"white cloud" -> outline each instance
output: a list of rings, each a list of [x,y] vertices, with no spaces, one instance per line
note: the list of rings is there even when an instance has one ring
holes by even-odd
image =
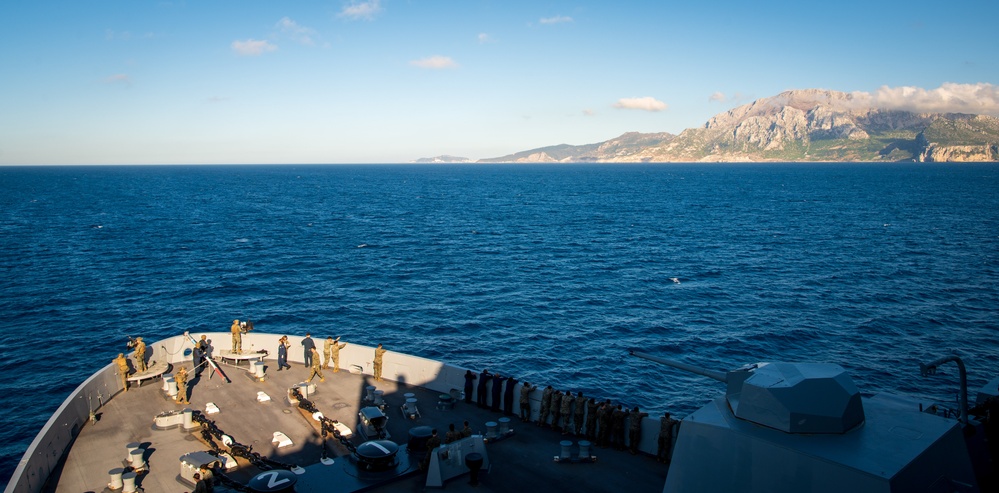
[[[383,10],[380,4],[380,0],[366,0],[368,1],[356,2],[356,1],[344,6],[340,13],[336,16],[354,20],[358,19],[373,20],[375,16]]]
[[[881,108],[920,112],[944,112],[965,113],[999,115],[999,87],[988,83],[965,84],[945,83],[935,89],[925,89],[911,86],[893,87],[883,86],[873,93],[855,91],[851,95],[859,103]]]
[[[130,85],[131,81],[130,77],[126,74],[114,74],[104,79],[104,82],[110,84],[121,84]]]
[[[315,44],[316,31],[314,29],[300,25],[288,17],[284,17],[276,23],[275,27],[283,35],[299,43],[311,46]]]
[[[714,92],[708,99],[709,101],[722,102],[726,101],[726,96],[721,92]]]
[[[596,115],[595,111],[594,111],[591,109],[584,109],[582,112],[584,116],[592,116]]]
[[[454,68],[458,66],[458,65],[451,57],[437,55],[417,60],[410,61],[410,64],[417,67],[431,69],[439,69]]]
[[[237,54],[247,56],[256,56],[268,52],[272,52],[277,50],[277,46],[272,44],[265,40],[260,40],[248,39],[244,41],[233,41],[231,47]]]
[[[619,99],[617,103],[613,106],[620,109],[632,109],[656,112],[666,110],[668,106],[663,102],[651,97],[642,97],[640,98],[625,98]]]
[[[542,24],[552,24],[573,22],[573,19],[570,17],[558,15],[555,16],[541,19],[538,21]]]
[[[479,43],[485,43],[492,42],[494,41],[492,37],[486,33],[479,33],[477,37]]]

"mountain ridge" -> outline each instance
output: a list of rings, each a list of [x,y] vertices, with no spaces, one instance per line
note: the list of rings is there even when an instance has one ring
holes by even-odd
[[[563,144],[538,148],[493,158],[479,159],[479,163],[665,162],[732,162],[775,161],[802,162],[869,161],[970,162],[999,161],[999,117],[959,113],[922,113],[898,109],[875,107],[870,99],[858,94],[819,89],[787,90],[775,96],[760,99],[716,115],[699,127],[685,129],[679,134],[630,132],[603,142],[580,145]]]

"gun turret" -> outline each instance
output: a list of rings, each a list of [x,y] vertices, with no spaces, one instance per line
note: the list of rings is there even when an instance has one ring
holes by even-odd
[[[865,419],[860,392],[840,365],[824,363],[754,363],[729,372],[713,371],[674,361],[667,360],[632,350],[631,355],[714,379],[727,384],[726,400],[731,411],[738,418],[789,433],[845,433],[863,423]]]

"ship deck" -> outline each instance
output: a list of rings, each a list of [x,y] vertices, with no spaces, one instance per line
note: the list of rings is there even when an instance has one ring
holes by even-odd
[[[321,470],[322,442],[317,422],[290,402],[287,392],[310,375],[304,365],[293,363],[293,369],[277,372],[273,360],[267,362],[267,378],[257,382],[246,369],[222,366],[232,383],[206,372],[189,381],[190,405],[184,406],[172,402],[158,379],[120,393],[98,410],[98,421],[84,425],[66,455],[51,474],[44,492],[103,492],[108,485],[110,470],[126,466],[127,443],[140,443],[146,450],[147,471],[135,481],[145,492],[186,492],[194,488],[179,478],[181,455],[212,449],[201,439],[199,429],[155,429],[152,422],[157,414],[186,407],[204,412],[208,403],[214,403],[220,412],[207,415],[221,430],[252,450],[273,460],[307,468],[303,478]],[[633,493],[662,491],[668,469],[649,455],[594,447],[595,463],[555,462],[563,440],[580,440],[553,430],[523,423],[515,416],[511,418],[512,435],[485,445],[490,467],[480,473],[478,486],[470,486],[468,473],[446,481],[443,488],[450,491],[513,492],[533,491],[542,488],[578,492],[615,490],[624,487]],[[359,410],[372,404],[364,399],[370,384],[383,392],[390,439],[405,449],[411,428],[424,425],[438,429],[441,439],[452,422],[458,430],[466,419],[477,434],[486,432],[486,422],[496,422],[503,414],[458,401],[452,409],[437,409],[439,392],[388,380],[375,382],[369,374],[325,371],[325,382],[315,381],[318,390],[308,397],[325,416],[345,424],[355,431],[350,442],[356,446],[365,441],[357,431]],[[416,471],[389,484],[367,485],[365,491],[427,491],[425,472]],[[303,493],[315,491],[337,492],[358,491],[358,485],[349,481],[299,481],[296,491]],[[329,470],[339,470],[349,464],[346,447],[330,439],[325,447],[338,463]],[[260,471],[240,459],[238,469],[226,474],[244,483]],[[416,397],[419,416],[408,418],[402,409],[408,392]],[[293,444],[279,448],[272,440],[276,430],[286,434]],[[272,399],[267,402],[257,402],[261,390]],[[217,486],[215,491],[228,491]]]

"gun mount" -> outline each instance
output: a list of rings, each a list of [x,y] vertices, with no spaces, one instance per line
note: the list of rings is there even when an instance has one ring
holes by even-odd
[[[727,384],[726,400],[733,414],[738,418],[789,433],[844,433],[862,424],[865,419],[863,405],[859,391],[843,368],[838,365],[822,363],[755,363],[726,373],[702,369],[691,365],[659,358],[645,353],[630,351],[634,356],[718,380]]]
[[[727,388],[724,396],[716,397],[681,421],[663,493],[734,491],[778,493],[816,492],[891,493],[899,492],[980,491],[961,425],[956,421],[920,411],[919,402],[910,397],[886,394],[863,397],[840,365],[816,363],[754,363],[729,372],[712,371],[630,350],[631,355],[724,382]]]

